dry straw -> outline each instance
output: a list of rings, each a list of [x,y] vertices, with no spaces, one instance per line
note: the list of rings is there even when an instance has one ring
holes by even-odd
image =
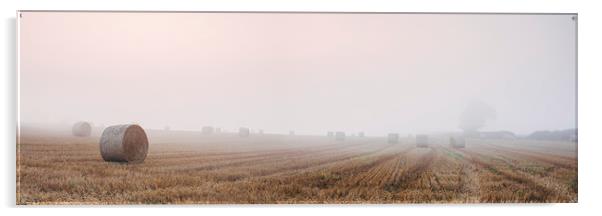
[[[100,141],[100,149],[102,158],[106,161],[115,162],[119,162],[140,163],[144,161],[147,155],[148,149],[148,140],[144,129],[138,125],[130,124],[124,125],[116,125],[108,127],[103,131]]]

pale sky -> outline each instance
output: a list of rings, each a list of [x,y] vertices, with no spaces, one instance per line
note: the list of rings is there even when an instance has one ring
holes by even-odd
[[[293,130],[298,134],[324,134],[328,131],[364,132],[368,135],[382,135],[390,132],[413,133],[459,131],[459,117],[469,101],[479,100],[493,107],[498,115],[481,130],[508,130],[518,133],[529,133],[536,130],[576,128],[576,24],[571,15],[470,15],[448,14],[301,14],[219,13],[134,13],[24,12],[19,20],[20,72],[20,120],[22,124],[38,124],[71,123],[82,120],[105,125],[139,122],[144,128],[162,128],[168,124],[172,130],[197,130],[206,125],[234,130],[241,126],[283,133]]]

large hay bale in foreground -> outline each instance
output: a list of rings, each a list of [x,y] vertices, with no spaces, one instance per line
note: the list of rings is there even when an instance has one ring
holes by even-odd
[[[91,134],[92,129],[92,125],[88,122],[81,121],[76,123],[75,123],[72,128],[72,133],[74,136],[85,137],[90,136]]]
[[[345,139],[345,134],[346,133],[342,132],[339,131],[335,133],[335,140],[340,141],[344,141]]]
[[[249,137],[250,133],[250,132],[249,128],[246,128],[242,127],[240,128],[239,129],[239,136],[242,137]]]
[[[454,148],[465,148],[465,138],[462,136],[455,136],[457,137],[452,136],[451,138],[450,136],[450,146]]]
[[[106,161],[115,162],[121,162],[140,163],[144,161],[147,155],[148,149],[148,141],[147,136],[143,128],[138,125],[130,124],[126,124],[124,125],[116,125],[108,127],[102,133],[100,141],[100,149],[102,158]]]
[[[388,136],[388,143],[391,144],[395,144],[399,143],[399,134],[395,133],[389,133]]]
[[[428,147],[428,136],[426,135],[416,135],[416,146],[419,147],[423,148],[424,147]]]

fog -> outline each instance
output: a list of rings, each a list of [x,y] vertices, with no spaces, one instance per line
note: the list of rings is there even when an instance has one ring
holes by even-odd
[[[263,130],[267,133],[325,134],[329,131],[365,132],[367,136],[391,133],[419,133],[459,131],[463,128],[482,130],[507,130],[519,133],[570,128],[576,128],[576,21],[569,15],[331,14],[186,13],[91,13],[23,12],[19,22],[19,120],[22,125],[71,124],[82,119],[98,126],[136,122],[147,128],[181,130],[201,130],[201,126],[216,126],[235,132],[239,126]]]
[[[475,100],[476,101],[470,101],[467,105],[465,109],[462,113],[460,117],[460,123],[459,127],[465,131],[477,131],[482,128],[486,126],[489,121],[495,120],[496,116],[496,110],[484,102]]]

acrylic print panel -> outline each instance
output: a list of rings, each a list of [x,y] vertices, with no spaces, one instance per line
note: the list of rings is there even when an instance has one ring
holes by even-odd
[[[418,14],[396,13],[290,13],[132,12],[20,11],[18,19],[19,33],[19,106],[17,168],[17,204],[101,204],[342,203],[422,203],[577,202],[576,14]]]

